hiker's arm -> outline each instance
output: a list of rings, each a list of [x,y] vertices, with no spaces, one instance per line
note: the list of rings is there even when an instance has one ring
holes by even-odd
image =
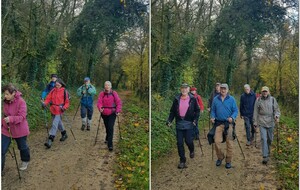
[[[195,109],[195,111],[194,109],[195,115],[194,124],[197,124],[200,116],[200,108],[197,101],[196,100],[194,104],[196,105],[194,105]]]
[[[103,101],[102,98],[102,93],[104,92],[100,92],[98,96],[98,100],[97,105],[98,110],[101,111],[102,109],[102,104],[103,106],[102,101]]]
[[[52,93],[49,93],[46,97],[45,101],[44,102],[45,106],[49,104],[52,98]],[[53,88],[53,90],[54,90],[54,89]]]
[[[214,104],[216,104],[213,100],[212,103],[210,114],[210,118],[213,119],[217,118],[216,117],[216,105]]]
[[[46,99],[45,98],[49,92],[50,86],[48,83],[46,87],[43,91],[41,97],[42,99]]]
[[[122,102],[117,93],[117,92],[114,91],[114,93],[113,91],[116,105],[116,113],[120,113],[122,110]]]
[[[240,104],[239,108],[240,112],[240,116],[243,117],[244,116],[243,109],[244,105],[243,107],[243,99],[241,95],[240,100]]]
[[[176,112],[176,100],[174,100],[172,106],[170,110],[170,112],[167,122],[172,123],[172,122],[174,119]]]
[[[18,107],[18,111],[17,115],[13,116],[8,116],[9,118],[9,123],[13,124],[17,124],[21,122],[25,119],[26,119],[27,112],[27,108],[26,104],[24,100],[20,100],[19,106]]]
[[[94,86],[92,85],[91,84],[88,90],[88,93],[91,95],[95,95],[96,94],[96,90]]]
[[[83,89],[81,85],[77,90],[77,96],[81,97],[82,95],[83,90],[81,89]]]
[[[231,118],[234,120],[236,120],[238,113],[238,108],[235,100],[233,97],[232,109],[232,113]]]
[[[258,104],[257,106],[258,102],[256,99],[254,106],[253,119],[253,125],[256,126],[257,126],[258,116],[258,106],[257,108]]]
[[[274,116],[275,118],[279,118],[280,116],[280,111],[279,106],[275,98],[274,99]]]
[[[68,109],[70,104],[69,95],[67,91],[66,92],[66,97],[65,102],[63,107],[65,111],[66,110]]]

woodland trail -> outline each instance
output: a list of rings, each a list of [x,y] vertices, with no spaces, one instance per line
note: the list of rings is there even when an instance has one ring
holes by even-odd
[[[52,189],[61,190],[67,189],[78,190],[107,190],[114,189],[114,178],[113,174],[115,159],[119,152],[117,144],[119,139],[118,123],[116,119],[114,130],[114,136],[113,140],[114,148],[113,152],[108,151],[107,146],[104,142],[105,138],[105,130],[102,118],[97,143],[94,147],[95,138],[99,119],[99,112],[96,106],[97,99],[95,96],[93,121],[90,132],[86,130],[81,131],[81,126],[80,109],[74,121],[72,120],[75,113],[70,113],[66,112],[68,119],[72,125],[72,129],[76,137],[76,141],[74,140],[65,117],[62,119],[68,135],[68,139],[61,143],[59,139],[61,136],[60,132],[58,131],[52,146],[50,149],[46,149],[44,145],[46,138],[46,128],[31,132],[28,138],[28,144],[30,148],[31,156],[31,161],[26,171],[20,171],[22,179],[19,180],[14,159],[7,152],[6,159],[6,163],[2,180],[2,190],[13,190],[17,189],[28,190]],[[124,104],[128,92],[124,91],[119,94]],[[19,164],[20,160],[19,151],[15,148]],[[49,121],[47,126],[51,127],[51,121]],[[119,120],[122,121],[122,115]],[[41,117],[43,116],[41,112]]]
[[[178,190],[192,190],[199,189],[208,190],[212,189],[239,190],[247,190],[260,189],[264,187],[265,190],[276,190],[279,186],[275,178],[276,172],[275,168],[276,163],[271,154],[270,160],[267,166],[262,164],[261,147],[259,131],[257,134],[257,148],[253,145],[246,147],[246,135],[243,120],[238,117],[236,125],[236,132],[242,148],[244,152],[246,159],[244,160],[237,142],[236,139],[233,143],[234,154],[233,156],[231,169],[226,169],[224,159],[221,166],[217,167],[214,165],[217,158],[214,150],[214,158],[212,161],[212,147],[208,143],[207,139],[204,139],[202,128],[200,133],[201,143],[203,146],[204,157],[201,154],[198,141],[194,141],[195,149],[195,158],[191,159],[186,146],[185,147],[188,168],[181,170],[177,168],[179,160],[177,149],[173,150],[169,155],[159,159],[152,164],[151,186],[153,190]],[[225,147],[223,142],[222,149],[226,152]],[[205,127],[207,133],[208,127],[206,122]],[[202,122],[198,124],[202,127]]]

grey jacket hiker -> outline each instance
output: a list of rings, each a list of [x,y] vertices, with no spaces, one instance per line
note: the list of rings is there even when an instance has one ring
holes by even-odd
[[[255,126],[259,126],[268,128],[276,126],[275,125],[275,117],[280,117],[280,112],[278,104],[275,98],[273,97],[269,94],[266,98],[262,96],[257,99],[254,106],[253,123]]]

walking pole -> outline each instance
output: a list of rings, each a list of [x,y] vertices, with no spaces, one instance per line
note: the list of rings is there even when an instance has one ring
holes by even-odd
[[[78,111],[81,104],[81,100],[83,96],[83,94],[82,94],[80,99],[79,104],[77,108],[76,112],[73,118],[73,122],[75,118],[75,116],[76,116]]]
[[[75,141],[77,141],[73,132],[72,129],[71,125],[66,115],[65,114],[66,121],[68,125],[73,137]],[[62,117],[63,113],[62,115],[61,113],[61,119]]]
[[[236,138],[240,149],[244,159],[245,161],[245,156],[242,149],[239,141],[237,136],[235,132],[234,131],[235,137]],[[233,126],[233,130],[235,131],[235,126]]]
[[[276,137],[277,145],[277,153],[279,153],[279,125],[277,121],[276,124],[276,134],[277,132],[276,136],[277,138]]]
[[[8,131],[10,135],[12,145],[13,153],[16,164],[17,169],[19,178],[20,181],[21,179],[21,177],[20,172],[18,166],[18,162],[16,156],[15,149],[14,148],[14,144],[12,136],[10,129],[9,123],[7,123],[8,127]]]
[[[44,111],[44,115],[45,125],[47,132],[46,141],[47,141],[49,133],[48,124],[46,117],[46,113],[47,111],[45,107]]]
[[[204,116],[202,122],[202,127],[204,131],[204,139],[206,139],[206,132],[204,126]]]
[[[211,125],[210,120],[210,112],[208,112],[208,122],[209,126],[208,124],[209,128],[209,132],[210,130],[210,123]],[[213,159],[214,161],[213,156],[214,147],[213,144],[215,143],[212,143],[212,161]]]
[[[101,123],[101,113],[100,113],[98,125],[96,134],[94,146],[96,145],[97,141],[98,134]]]
[[[202,153],[202,157],[204,155],[201,142],[200,139],[201,138],[198,139],[200,148]]]
[[[117,114],[118,125],[119,131],[119,136],[121,140],[122,138],[121,133],[121,129],[120,125],[119,116]]]

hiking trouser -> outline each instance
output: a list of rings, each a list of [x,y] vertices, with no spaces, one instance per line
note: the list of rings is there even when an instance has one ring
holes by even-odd
[[[223,140],[223,134],[225,126],[224,124],[217,126],[216,129],[214,138],[215,144],[215,148],[217,156],[218,159],[220,160],[224,159],[224,155],[225,156],[221,149],[221,144]],[[231,162],[233,154],[233,150],[232,141],[229,136],[230,135],[227,135],[226,138],[226,150],[227,148],[226,157],[226,163],[227,163]],[[231,127],[229,127],[228,132],[227,134],[232,134],[229,132],[232,127]]]
[[[176,129],[177,144],[178,152],[180,158],[180,162],[186,162],[185,152],[184,145],[184,139],[186,144],[187,145],[190,152],[194,152],[194,148],[193,137],[194,132],[193,129],[187,129],[183,130],[179,129]]]
[[[15,138],[13,139],[16,141],[18,149],[19,149],[20,153],[21,160],[26,162],[30,161],[30,152],[29,148],[27,144],[27,136],[23,136],[25,137]],[[11,138],[6,136],[2,134],[1,136],[2,138],[2,151],[1,149],[2,157],[1,155],[2,162],[1,171],[3,171],[5,163],[5,157],[8,150],[11,142]]]
[[[53,120],[51,130],[50,128],[49,135],[54,136],[56,136],[57,130],[59,130],[61,132],[65,130],[62,122],[62,118],[61,115],[52,115]]]
[[[103,119],[106,130],[106,136],[105,140],[107,141],[108,148],[113,147],[113,139],[114,129],[114,125],[116,118],[116,114],[114,113],[110,115],[102,115],[101,113],[101,116]]]
[[[260,126],[260,132],[262,148],[262,156],[264,157],[268,157],[270,152],[270,147],[273,140],[273,133],[274,127],[267,128],[265,127]]]
[[[243,117],[244,119],[244,124],[246,131],[246,135],[248,143],[249,142],[253,140],[255,131],[253,124],[253,122],[252,118],[250,118],[245,116]]]
[[[86,118],[87,115],[88,120],[91,120],[92,119],[93,111],[93,105],[87,105],[81,104],[81,118]]]

